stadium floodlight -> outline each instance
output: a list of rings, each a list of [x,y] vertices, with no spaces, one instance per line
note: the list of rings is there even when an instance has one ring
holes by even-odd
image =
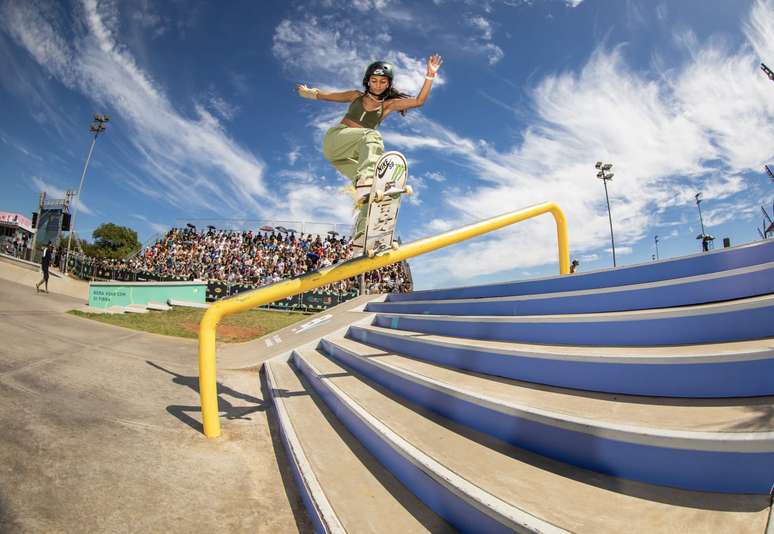
[[[86,160],[82,174],[77,194],[78,202],[74,207],[73,213],[71,219],[71,226],[68,236],[67,253],[66,251],[64,272],[67,273],[69,269],[69,257],[71,248],[72,236],[75,231],[76,217],[79,208],[81,204],[81,196],[84,180],[97,138],[100,134],[106,130],[104,123],[109,122],[109,117],[105,115],[94,114],[95,121],[89,127],[90,132],[95,134],[89,151]]]
[[[764,165],[766,172],[773,182],[774,180],[774,174],[771,170],[768,165]]]
[[[655,259],[658,260],[659,258],[659,251],[658,247],[659,241],[659,236],[657,235],[656,234],[654,238],[655,244],[655,248],[656,252]]]
[[[611,239],[611,246],[613,262],[613,266],[617,267],[615,252],[614,236],[613,229],[611,212],[607,187],[607,182],[612,180],[614,174],[609,171],[613,168],[613,163],[604,163],[600,161],[596,161],[595,168],[599,170],[596,175],[596,177],[602,180],[604,185],[610,227]]]
[[[707,235],[705,229],[703,222],[703,218],[700,205],[703,200],[702,196],[702,192],[698,192],[693,196],[695,196],[695,200],[699,213],[701,230],[701,234],[696,239],[701,239],[702,243],[702,250],[706,253],[709,249],[709,245],[714,239],[714,237]]]
[[[774,73],[765,63],[761,63],[760,66],[761,70],[765,73],[770,80],[774,81]]]

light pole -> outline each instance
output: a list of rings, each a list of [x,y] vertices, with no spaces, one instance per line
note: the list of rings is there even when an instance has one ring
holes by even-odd
[[[698,206],[700,220],[701,230],[701,234],[696,238],[701,240],[702,246],[702,251],[706,252],[709,250],[709,246],[710,242],[714,240],[713,236],[706,234],[700,205],[703,200],[701,197],[703,193],[699,192],[695,194],[696,205]]]
[[[659,239],[658,235],[655,235],[654,239],[655,243],[656,255],[656,260],[659,260],[659,254],[658,247]]]
[[[612,172],[608,172],[614,167],[611,163],[604,163],[599,161],[595,163],[595,167],[598,171],[596,177],[602,180],[605,188],[606,201],[609,219],[611,238],[613,265],[616,268],[616,262],[614,238],[612,222],[607,185],[607,181],[611,181],[614,175]]]
[[[701,231],[702,236],[706,235],[705,234],[705,229],[703,223],[703,219],[700,206],[701,202],[703,201],[701,192],[699,192],[695,194],[695,199],[697,207],[698,207],[700,219]]]
[[[98,135],[106,130],[105,123],[109,121],[109,117],[106,115],[94,114],[94,121],[90,126],[90,130],[94,135],[92,143],[86,159],[77,194],[78,202],[75,206],[71,221],[70,231],[68,237],[67,251],[66,255],[64,272],[67,273],[69,268],[69,258],[72,238],[75,228],[76,217],[81,201],[81,195],[83,183],[90,160]]]

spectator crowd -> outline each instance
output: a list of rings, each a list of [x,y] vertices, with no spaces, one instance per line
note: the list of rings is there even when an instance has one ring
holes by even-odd
[[[194,228],[173,228],[163,237],[131,258],[124,260],[112,260],[85,258],[80,260],[82,274],[86,277],[115,279],[198,280],[255,288],[326,267],[351,258],[352,248],[349,241],[332,232],[325,237],[317,235],[273,232],[219,230],[211,227],[205,231],[199,231]],[[367,292],[404,292],[412,290],[405,262],[367,273],[365,283]],[[359,279],[344,280],[324,289],[345,294],[359,288]]]

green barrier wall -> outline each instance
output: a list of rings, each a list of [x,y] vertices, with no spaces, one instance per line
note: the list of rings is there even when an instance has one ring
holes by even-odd
[[[170,299],[200,303],[204,304],[208,285],[204,282],[92,282],[89,285],[89,306],[97,308],[106,308],[112,306],[124,306],[132,304],[146,304],[150,302],[166,303]]]

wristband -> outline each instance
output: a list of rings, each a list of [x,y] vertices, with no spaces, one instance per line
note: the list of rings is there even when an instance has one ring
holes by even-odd
[[[435,77],[435,75],[431,76],[427,75],[425,77],[426,80],[433,80]]]

